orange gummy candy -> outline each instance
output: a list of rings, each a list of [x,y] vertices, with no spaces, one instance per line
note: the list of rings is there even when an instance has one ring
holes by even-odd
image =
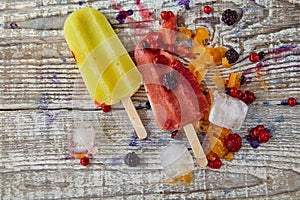
[[[222,47],[218,47],[214,48],[207,48],[208,53],[213,56],[213,59],[216,65],[218,65],[222,64],[222,59],[225,58],[225,54],[227,50],[226,48]]]
[[[202,27],[198,27],[200,28],[197,28],[194,38],[194,41],[198,44],[204,46],[205,41],[210,39],[209,33],[206,28]]]
[[[180,39],[190,39],[192,36],[192,30],[186,28],[186,27],[182,27],[178,29],[179,33],[182,33],[180,34],[179,35]]]

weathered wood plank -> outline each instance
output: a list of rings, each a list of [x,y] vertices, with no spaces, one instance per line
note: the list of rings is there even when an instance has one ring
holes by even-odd
[[[80,3],[76,0],[29,1],[5,0],[0,3],[0,167],[0,195],[1,199],[134,199],[245,199],[297,199],[300,195],[300,139],[299,106],[294,107],[274,105],[263,105],[264,101],[272,102],[285,100],[292,95],[299,99],[300,89],[299,9],[300,4],[298,0],[275,1],[271,0],[249,1],[193,1],[192,9],[187,11],[177,6],[175,1],[141,1],[151,10],[154,20],[149,27],[134,29],[134,23],[117,24],[115,17],[118,12],[110,6],[111,1],[89,1]],[[180,142],[188,144],[185,136],[182,141],[171,140],[169,133],[158,130],[151,110],[142,109],[138,110],[144,124],[151,134],[148,140],[142,141],[134,139],[132,126],[121,104],[114,105],[111,113],[105,114],[94,108],[63,36],[63,23],[68,14],[82,6],[92,6],[102,11],[109,19],[129,52],[132,53],[139,37],[150,30],[157,30],[159,26],[159,14],[162,9],[176,10],[185,20],[185,25],[192,29],[201,26],[207,27],[212,37],[211,46],[233,46],[241,55],[239,61],[230,69],[220,69],[224,78],[231,72],[244,71],[250,82],[245,88],[256,92],[257,100],[250,108],[245,122],[239,133],[244,137],[247,129],[262,123],[272,130],[272,140],[257,149],[252,149],[246,141],[232,162],[224,161],[225,165],[219,170],[212,170],[208,168],[196,168],[193,182],[189,185],[180,184],[170,185],[165,182],[159,157],[161,149],[171,143]],[[91,166],[83,167],[76,160],[66,160],[68,134],[72,133],[79,123],[89,123],[96,131],[96,145],[99,152],[94,155]],[[266,56],[261,72],[268,87],[267,91],[263,90],[256,74],[256,65],[249,62],[247,57],[251,51],[259,51],[272,52]],[[227,8],[241,9],[244,13],[241,21],[232,27],[228,27],[220,22],[220,13]],[[133,168],[128,167],[123,160],[124,156],[134,150],[141,158],[141,164]],[[143,86],[132,98],[136,106],[141,107],[147,100]],[[134,19],[141,21],[135,1],[118,1],[125,9],[134,8]],[[210,15],[205,15],[201,10],[205,3],[213,6],[214,12]],[[13,30],[10,25],[14,21],[19,28]],[[206,78],[210,79],[214,73],[212,69]],[[279,49],[286,49],[278,54],[273,51]],[[135,142],[136,146],[130,146],[129,142]]]

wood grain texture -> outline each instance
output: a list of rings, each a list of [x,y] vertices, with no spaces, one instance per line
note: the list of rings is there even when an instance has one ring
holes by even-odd
[[[214,10],[210,16],[202,13],[203,1],[195,1],[188,12],[170,1],[163,1],[159,3],[152,1],[141,1],[152,11],[153,21],[149,22],[150,27],[134,28],[134,23],[117,24],[115,17],[118,12],[110,6],[111,1],[83,1],[82,6],[76,0],[41,0],[29,1],[5,0],[0,2],[0,167],[0,199],[247,199],[300,199],[300,138],[299,105],[295,107],[262,104],[265,102],[285,101],[290,95],[300,99],[300,49],[299,44],[300,18],[299,14],[300,2],[296,0],[277,1],[273,0],[240,1],[236,0],[220,1],[206,1]],[[82,81],[81,77],[63,36],[63,23],[69,13],[83,6],[91,6],[103,12],[111,22],[128,51],[132,53],[135,45],[140,37],[150,30],[157,30],[159,26],[159,14],[162,9],[170,9],[180,14],[182,19],[180,23],[192,29],[201,26],[207,27],[212,37],[211,46],[233,46],[241,55],[239,61],[230,69],[220,69],[223,77],[234,71],[244,71],[251,82],[245,88],[256,92],[257,101],[250,107],[244,124],[239,133],[244,137],[247,129],[261,123],[271,128],[273,137],[269,142],[256,149],[251,148],[245,141],[242,148],[235,156],[232,162],[224,161],[224,166],[219,170],[196,167],[193,181],[190,185],[180,184],[171,185],[166,183],[160,162],[160,150],[170,144],[178,142],[189,143],[185,137],[180,141],[171,139],[169,133],[158,130],[151,110],[139,109],[138,112],[150,135],[148,140],[141,141],[134,139],[132,127],[122,104],[114,105],[111,113],[104,114],[99,110],[95,109]],[[98,151],[92,159],[92,165],[83,168],[77,160],[65,159],[68,137],[79,123],[87,123],[96,130],[96,144]],[[268,91],[264,91],[256,75],[256,65],[248,61],[248,54],[253,51],[262,51],[269,52],[261,70],[262,76],[268,87]],[[243,10],[243,18],[235,26],[229,27],[220,22],[220,14],[227,8]],[[141,164],[136,167],[129,167],[124,162],[125,154],[135,151],[141,158]],[[131,98],[136,106],[144,105],[147,100],[143,87]],[[137,21],[142,21],[134,1],[126,1],[119,3],[125,9],[133,8],[134,12],[133,18]],[[12,21],[19,26],[15,29],[10,28]],[[214,75],[214,69],[208,73],[208,79]],[[133,141],[136,145],[130,146]]]

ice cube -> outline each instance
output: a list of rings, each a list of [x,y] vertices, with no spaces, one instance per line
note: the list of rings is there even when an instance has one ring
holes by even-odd
[[[86,154],[94,151],[95,139],[95,130],[91,127],[83,125],[79,126],[77,126],[74,131],[74,132],[69,135],[68,150],[70,155],[82,154]]]
[[[209,117],[209,121],[214,124],[225,128],[230,129],[236,130],[240,129],[245,119],[247,113],[248,107],[244,102],[238,99],[232,97],[221,92],[216,91],[212,94],[214,95],[214,99],[213,103]]]
[[[194,170],[194,163],[191,155],[185,146],[181,144],[173,144],[163,149],[160,155],[161,162],[163,167],[163,170],[166,175],[168,179],[173,179],[188,173]]]

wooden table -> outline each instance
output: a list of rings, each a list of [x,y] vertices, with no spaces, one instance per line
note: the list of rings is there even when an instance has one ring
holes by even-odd
[[[299,105],[293,107],[275,104],[290,97],[300,98],[300,48],[299,35],[300,29],[299,0],[211,1],[205,3],[213,7],[213,13],[209,15],[203,14],[203,1],[194,0],[189,11],[170,1],[141,1],[152,13],[153,21],[149,22],[147,27],[136,29],[133,21],[121,25],[115,20],[118,10],[111,6],[111,1],[43,0],[1,0],[0,5],[0,94],[1,131],[0,136],[0,193],[1,199],[184,199],[221,199],[226,198],[241,199],[245,198],[258,199],[300,199],[300,138]],[[151,110],[143,109],[137,110],[151,135],[148,140],[140,141],[134,138],[131,124],[121,104],[114,105],[111,113],[102,113],[100,109],[95,109],[84,87],[78,70],[63,36],[63,23],[68,14],[77,9],[86,6],[91,6],[103,12],[111,22],[128,51],[132,53],[135,44],[146,31],[159,29],[159,14],[164,9],[171,9],[185,20],[185,25],[194,30],[201,25],[208,28],[212,37],[211,45],[233,47],[240,53],[240,60],[229,69],[220,68],[224,78],[231,72],[246,72],[250,82],[245,88],[254,91],[258,99],[250,107],[242,129],[238,133],[245,137],[247,129],[262,123],[272,130],[272,139],[255,150],[244,140],[241,150],[234,155],[234,160],[230,162],[223,160],[224,165],[218,170],[196,167],[192,184],[166,184],[159,156],[163,148],[174,142],[169,133],[163,132],[158,129]],[[82,167],[76,159],[66,159],[68,137],[79,123],[87,124],[95,129],[98,152],[93,157],[88,167]],[[227,8],[243,10],[243,17],[236,25],[228,27],[220,21],[221,13]],[[269,51],[261,71],[256,71],[256,64],[248,61],[248,54],[253,51]],[[142,20],[134,1],[121,1],[120,5],[125,9],[134,9],[132,19],[137,22]],[[141,163],[136,167],[129,167],[124,162],[125,154],[135,152],[141,159]],[[143,106],[147,100],[143,86],[132,98],[136,106]],[[268,89],[264,90],[257,76],[257,72],[261,73]],[[183,137],[182,142],[187,144],[187,139]]]

